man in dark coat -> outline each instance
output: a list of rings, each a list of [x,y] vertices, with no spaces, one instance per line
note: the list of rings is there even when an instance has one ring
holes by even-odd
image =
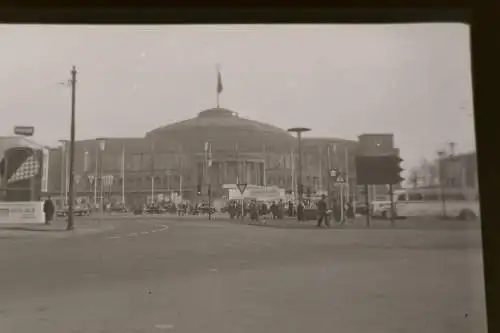
[[[329,228],[329,220],[327,214],[328,209],[326,201],[326,196],[324,195],[323,194],[320,200],[317,204],[318,214],[318,218],[317,227],[321,227],[324,220],[325,225]]]
[[[44,202],[43,209],[45,216],[45,223],[47,224],[51,224],[51,222],[53,219],[55,208],[50,196]]]
[[[304,209],[305,209],[304,205],[302,201],[300,201],[298,202],[297,211],[297,215],[298,221],[304,221]]]
[[[278,217],[280,220],[284,219],[284,204],[282,199],[280,199],[277,206]]]
[[[289,201],[288,206],[288,215],[289,217],[293,217],[294,215],[294,209],[293,202],[291,201]]]

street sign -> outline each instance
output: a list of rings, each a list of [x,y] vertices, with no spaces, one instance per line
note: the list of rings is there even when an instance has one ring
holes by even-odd
[[[330,176],[332,177],[336,177],[338,173],[336,169],[331,169],[330,172]]]
[[[14,129],[14,131],[15,135],[30,136],[32,136],[34,133],[34,127],[32,126],[16,126]]]
[[[243,194],[247,187],[247,184],[245,183],[241,183],[243,184],[237,184],[237,186],[241,194]]]

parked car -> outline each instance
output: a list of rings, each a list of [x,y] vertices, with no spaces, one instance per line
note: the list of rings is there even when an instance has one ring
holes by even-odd
[[[163,208],[164,207],[154,206],[148,206],[142,211],[146,214],[163,214],[167,212],[167,209]]]
[[[87,206],[81,205],[77,205],[73,207],[73,214],[76,216],[87,216],[91,215],[91,209]],[[62,209],[58,210],[56,210],[56,216],[60,217],[64,217],[68,216],[69,211],[69,207],[67,206]]]
[[[123,205],[115,205],[111,207],[111,212],[123,213],[127,213],[129,211],[127,207]]]
[[[197,213],[200,214],[207,214],[210,212],[212,215],[218,211],[212,206],[210,206],[210,208],[208,203],[202,203],[198,206],[197,211]]]

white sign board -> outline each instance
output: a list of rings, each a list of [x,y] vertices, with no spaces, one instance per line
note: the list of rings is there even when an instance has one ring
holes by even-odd
[[[45,220],[43,210],[43,202],[33,201],[31,202],[0,202],[0,224],[9,224],[13,223],[17,224],[26,223],[45,223]]]
[[[250,187],[245,189],[242,194],[238,189],[228,189],[229,193],[229,199],[232,200],[250,199],[254,199],[258,201],[270,201],[286,200],[285,190],[277,187],[266,187],[268,188],[260,187]]]
[[[34,127],[32,126],[17,126],[14,128],[14,132],[16,135],[29,136],[33,136],[34,132]]]
[[[43,156],[42,165],[42,173],[41,186],[41,190],[44,194],[48,192],[49,176],[49,151],[47,148],[43,148],[42,151]]]

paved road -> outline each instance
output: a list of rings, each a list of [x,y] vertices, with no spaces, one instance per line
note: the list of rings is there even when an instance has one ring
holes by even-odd
[[[371,333],[414,332],[438,333],[486,332],[479,228],[365,229],[357,228],[333,229],[265,227],[196,219],[129,219],[107,221],[115,227],[103,232],[42,241],[30,240],[0,240],[0,333],[103,332],[163,332],[207,333],[312,332]]]

